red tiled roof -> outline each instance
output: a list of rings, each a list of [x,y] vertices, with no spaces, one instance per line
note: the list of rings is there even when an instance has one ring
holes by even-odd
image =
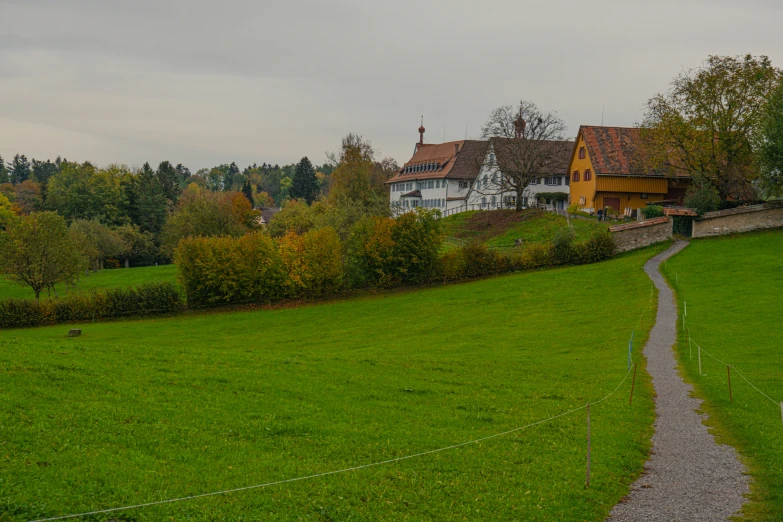
[[[415,197],[422,198],[421,191],[417,189],[415,190],[407,193],[400,196],[401,198],[410,197]]]
[[[617,232],[621,231],[628,230],[661,224],[668,222],[668,217],[664,216],[659,217],[637,222],[633,222],[620,225],[611,226],[608,228],[610,232]]]
[[[541,140],[527,140],[522,142],[509,138],[494,138],[490,140],[497,158],[498,167],[503,171],[512,171],[520,165],[528,166],[541,163],[540,158],[544,158],[547,163],[543,167],[543,174],[556,175],[568,175],[571,156],[575,145],[575,141]],[[517,143],[524,144],[517,147]]]
[[[684,216],[695,217],[699,215],[695,210],[691,209],[666,207],[662,210],[666,216]]]

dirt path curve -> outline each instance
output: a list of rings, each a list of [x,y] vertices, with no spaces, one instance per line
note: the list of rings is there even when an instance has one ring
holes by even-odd
[[[672,291],[658,270],[661,263],[687,246],[687,241],[680,241],[646,263],[645,270],[659,291],[657,318],[644,351],[656,394],[656,417],[651,456],[645,467],[645,473],[634,483],[630,495],[614,508],[608,520],[612,522],[631,521],[715,521],[728,519],[741,508],[748,488],[748,479],[734,449],[726,445],[718,445],[702,422],[704,416],[696,413],[702,401],[690,397],[691,386],[683,382],[677,370],[673,349],[676,339],[678,312]]]

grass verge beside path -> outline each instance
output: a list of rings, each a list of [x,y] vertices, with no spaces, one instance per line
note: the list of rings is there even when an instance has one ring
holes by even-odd
[[[123,269],[107,269],[81,276],[75,287],[67,287],[61,284],[56,286],[58,294],[62,296],[71,293],[77,293],[93,289],[135,286],[152,281],[157,281],[177,282],[177,269],[175,264],[166,265]],[[0,299],[13,298],[34,298],[35,294],[29,286],[23,286],[4,279],[0,277]],[[45,298],[48,294],[44,291],[41,295]]]
[[[0,514],[23,520],[159,500],[292,478],[395,458],[492,435],[577,408],[614,390],[626,373],[627,339],[650,301],[650,284],[641,267],[661,246],[598,264],[505,276],[469,283],[275,311],[215,313],[87,325],[81,338],[66,338],[67,326],[0,332]],[[591,408],[593,454],[591,488],[585,489],[585,410],[510,435],[399,463],[256,490],[98,516],[90,520],[293,520],[601,520],[626,493],[647,459],[654,415],[651,386],[640,356],[633,406],[629,406],[630,377],[613,397]],[[609,286],[613,295],[595,308],[584,304],[588,295],[604,295]],[[650,322],[636,337],[639,354]]]
[[[694,341],[715,357],[734,366],[754,385],[776,401],[783,401],[783,351],[781,347],[783,336],[783,229],[745,235],[692,241],[686,249],[668,261],[663,271],[677,293],[681,314],[687,301],[686,325]],[[681,322],[677,352],[686,378],[694,384],[697,395],[705,400],[704,408],[710,415],[710,424],[722,440],[736,447],[746,463],[753,478],[751,500],[745,507],[744,516],[751,520],[779,520],[783,509],[783,425],[780,406],[764,397],[752,388],[733,369],[731,378],[733,403],[729,399],[727,370],[725,365],[702,353],[702,376],[698,371],[698,353],[695,343],[690,349]]]

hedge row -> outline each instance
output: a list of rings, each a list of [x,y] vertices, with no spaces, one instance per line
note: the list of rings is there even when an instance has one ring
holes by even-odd
[[[55,299],[34,300],[30,299],[8,299],[0,301],[0,328],[12,328],[51,325],[59,323],[87,321],[97,319],[107,319],[134,316],[146,316],[178,313],[185,308],[184,298],[175,284],[164,282],[151,282],[134,287],[107,289],[98,289],[87,293],[75,294]]]

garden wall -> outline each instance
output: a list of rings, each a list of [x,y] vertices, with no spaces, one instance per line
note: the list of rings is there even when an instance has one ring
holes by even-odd
[[[668,240],[672,237],[673,231],[673,222],[667,217],[663,216],[647,220],[619,225],[609,227],[609,231],[612,235],[616,243],[618,252],[622,252],[635,249],[640,248]]]
[[[783,203],[776,202],[705,213],[702,220],[693,222],[693,238],[748,232],[761,229],[783,227]]]

